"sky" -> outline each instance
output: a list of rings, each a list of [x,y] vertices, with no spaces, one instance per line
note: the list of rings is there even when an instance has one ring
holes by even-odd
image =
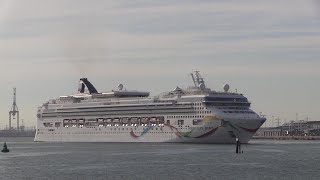
[[[25,126],[35,126],[37,107],[48,100],[63,95],[69,95],[77,92],[79,78],[88,77],[100,92],[116,89],[118,84],[123,83],[126,89],[150,91],[152,95],[171,90],[177,86],[186,87],[192,84],[189,74],[194,70],[200,70],[209,87],[215,90],[221,90],[224,83],[230,84],[231,90],[243,93],[252,103],[252,109],[267,116],[267,126],[276,125],[271,119],[280,118],[281,123],[296,119],[296,113],[299,120],[320,120],[320,1],[312,0],[245,0],[241,1],[231,0],[153,0],[94,0],[0,0],[0,85],[0,129],[8,125],[8,113],[12,104],[12,88],[17,87],[17,103]]]

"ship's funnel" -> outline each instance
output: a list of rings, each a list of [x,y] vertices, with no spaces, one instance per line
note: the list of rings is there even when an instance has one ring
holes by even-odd
[[[80,93],[84,93],[85,89],[86,86],[87,88],[88,89],[90,94],[98,94],[98,92],[95,87],[90,83],[92,82],[89,82],[87,78],[81,78],[80,81],[79,91]]]
[[[79,83],[79,88],[78,89],[79,93],[84,93],[85,91],[85,87],[86,87],[84,83],[81,81]]]

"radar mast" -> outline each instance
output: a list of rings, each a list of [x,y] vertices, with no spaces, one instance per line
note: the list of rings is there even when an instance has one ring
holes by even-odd
[[[193,80],[195,87],[202,89],[200,90],[205,90],[206,88],[205,82],[201,75],[200,76],[200,71],[194,71],[194,73],[191,73],[191,76]]]

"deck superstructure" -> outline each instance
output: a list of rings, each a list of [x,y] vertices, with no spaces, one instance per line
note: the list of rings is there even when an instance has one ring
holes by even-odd
[[[251,104],[246,97],[241,94],[229,92],[229,85],[224,85],[224,92],[218,92],[207,88],[204,80],[198,71],[191,74],[194,85],[185,89],[177,87],[173,90],[154,97],[149,97],[149,92],[139,91],[129,91],[124,89],[122,84],[118,85],[118,90],[102,93],[98,92],[94,86],[85,78],[80,79],[80,83],[78,93],[74,95],[62,96],[56,99],[50,100],[39,107],[37,115],[37,129],[35,141],[81,142],[181,142],[204,143],[234,143],[237,136],[242,143],[247,143],[265,121],[265,119],[250,109]]]

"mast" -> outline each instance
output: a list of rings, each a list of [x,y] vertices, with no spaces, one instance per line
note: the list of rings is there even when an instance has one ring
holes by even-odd
[[[202,89],[200,90],[205,90],[206,88],[205,82],[201,75],[200,76],[200,71],[194,71],[194,73],[191,73],[191,76],[193,80],[195,87]]]
[[[195,78],[192,72],[191,75],[194,85],[197,86]]]
[[[204,79],[201,77],[200,72],[201,71],[195,71],[196,77],[196,79],[199,86],[201,83],[204,84]]]

